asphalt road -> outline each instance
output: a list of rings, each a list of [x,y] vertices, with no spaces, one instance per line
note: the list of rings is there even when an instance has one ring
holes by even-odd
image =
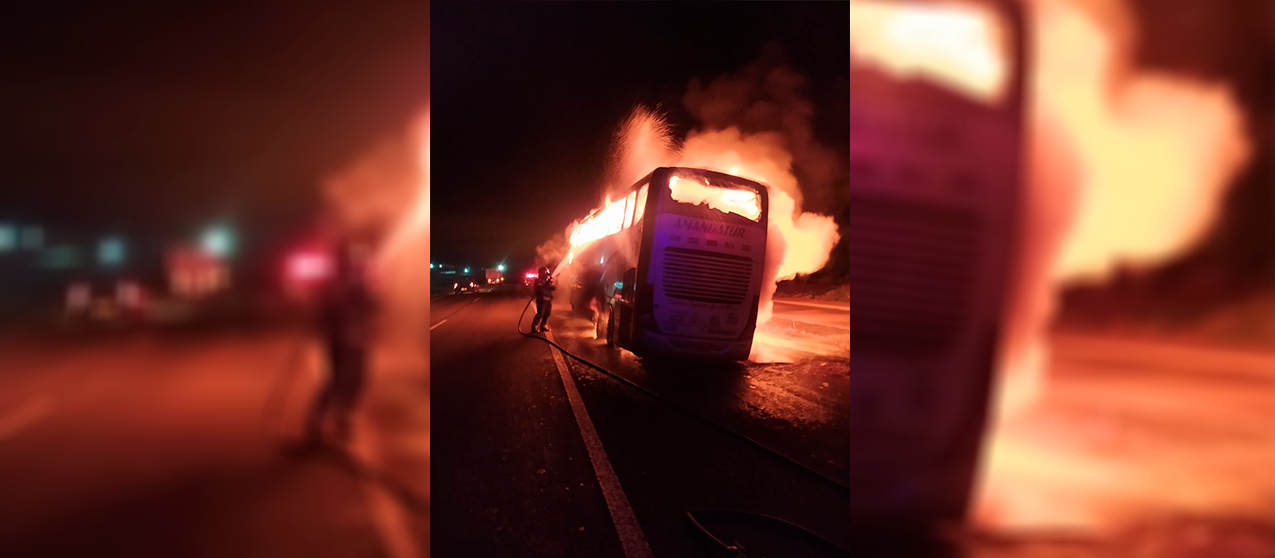
[[[850,303],[839,303],[782,299],[774,301],[772,321],[793,321],[819,325],[839,329],[850,330]]]
[[[431,367],[433,406],[433,504],[435,508],[432,547],[436,556],[686,556],[712,556],[713,549],[689,526],[687,510],[722,508],[762,513],[785,519],[844,545],[849,496],[827,481],[728,432],[741,432],[828,476],[836,477],[848,446],[839,431],[849,359],[808,354],[793,362],[691,369],[642,362],[626,352],[611,350],[589,336],[589,323],[555,311],[552,336],[571,351],[661,396],[663,402],[566,357],[556,358],[546,342],[517,334],[514,327],[527,300],[517,295],[486,294],[437,298],[432,306]],[[807,536],[725,522],[712,526],[722,534],[732,534],[759,556],[816,556],[827,554]]]
[[[525,298],[487,294],[438,298],[431,311],[432,375],[418,358],[381,350],[352,447],[343,452],[285,453],[279,441],[296,433],[300,413],[318,380],[316,358],[298,330],[281,327],[63,333],[6,332],[0,345],[0,556],[391,557],[436,556],[712,556],[711,549],[685,519],[689,509],[725,508],[777,515],[845,545],[849,498],[821,478],[728,432],[741,433],[834,480],[854,442],[839,435],[850,372],[845,357],[830,356],[839,309],[780,304],[761,338],[777,341],[775,361],[701,370],[649,363],[590,339],[587,322],[558,315],[553,336],[568,350],[660,396],[658,400],[513,331]],[[1036,405],[994,429],[974,526],[1004,539],[963,539],[958,555],[927,551],[904,556],[1025,557],[1275,558],[1275,448],[1275,354],[1059,333],[1053,340],[1047,379]],[[764,556],[820,556],[816,547],[802,536],[719,520],[712,529]]]
[[[301,413],[317,384],[317,360],[301,332],[284,326],[248,330],[222,327],[214,331],[128,331],[64,333],[9,333],[0,344],[0,556],[30,558],[71,556],[186,557],[394,557],[428,555],[428,463],[404,458],[414,452],[409,418],[389,408],[400,404],[384,396],[385,387],[396,384],[401,393],[403,372],[382,376],[368,393],[354,443],[345,451],[287,452],[281,442],[298,434]]]
[[[1036,402],[1023,413],[1006,419],[994,432],[985,470],[986,483],[976,519],[988,528],[1001,531],[1071,533],[1095,540],[1095,552],[1078,556],[1125,556],[1238,558],[1275,556],[1275,361],[1275,353],[1061,333],[1051,338],[1052,357]]]
[[[1053,350],[1040,396],[1027,411],[991,429],[972,525],[952,535],[953,544],[865,556],[1032,558],[1041,556],[1183,558],[1275,558],[1275,444],[1275,355],[1060,333],[1051,339]],[[516,336],[512,326],[526,299],[483,295],[444,298],[434,307],[432,344],[436,424],[452,425],[435,433],[435,499],[448,516],[437,519],[433,546],[438,555],[633,556],[620,548],[625,521],[603,489],[606,467],[599,472],[550,349],[542,341]],[[710,556],[684,518],[685,509],[708,507],[745,509],[784,517],[848,546],[849,502],[833,488],[766,452],[569,358],[563,360],[638,526],[653,556]],[[552,336],[569,351],[684,408],[763,443],[832,478],[841,478],[836,458],[854,450],[852,441],[836,435],[844,416],[848,365],[818,349],[790,361],[697,371],[648,363],[592,339],[587,321],[572,318],[559,307]],[[773,322],[796,321],[798,330],[833,328],[839,309],[780,303]],[[788,541],[736,526],[731,533],[747,546],[774,544],[762,556],[811,556],[812,549],[782,546]],[[777,336],[792,327],[767,327]]]

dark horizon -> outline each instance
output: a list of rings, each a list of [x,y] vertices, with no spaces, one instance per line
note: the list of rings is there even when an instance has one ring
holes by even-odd
[[[5,130],[0,142],[7,155],[0,169],[0,220],[31,222],[91,234],[113,232],[146,236],[177,236],[217,221],[234,221],[246,229],[268,231],[305,225],[318,208],[318,180],[336,170],[377,139],[405,127],[427,98],[429,7],[398,6],[391,10],[228,6],[199,10],[181,6],[132,11],[100,6],[5,8],[2,45],[5,88],[0,94],[0,122]]]

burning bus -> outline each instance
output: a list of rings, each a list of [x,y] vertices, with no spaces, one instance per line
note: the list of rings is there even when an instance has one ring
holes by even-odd
[[[748,359],[756,326],[767,243],[768,196],[766,187],[756,182],[717,172],[691,168],[661,167],[649,174],[573,227],[569,234],[571,248],[564,263],[571,274],[568,284],[573,310],[591,313],[598,338],[645,356],[672,356],[730,360]]]
[[[945,4],[917,1],[853,2],[850,146],[851,211],[846,233],[853,299],[851,368],[853,409],[849,435],[874,451],[856,451],[850,456],[859,512],[877,518],[952,520],[962,518],[970,504],[994,397],[994,382],[1020,230],[1024,113],[1024,15],[1018,3],[991,1]]]

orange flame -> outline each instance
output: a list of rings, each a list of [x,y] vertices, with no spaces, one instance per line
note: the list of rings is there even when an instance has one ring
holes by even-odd
[[[640,220],[644,214],[648,187],[644,186],[638,192],[634,192],[619,200],[611,201],[608,197],[602,207],[572,226],[568,235],[570,246],[574,249],[627,229]],[[752,192],[704,186],[675,176],[670,179],[671,198],[682,203],[697,204],[702,203],[725,213],[735,213],[755,221],[760,218],[759,196]]]
[[[1057,509],[1034,506],[1032,488],[1019,482],[1004,457],[1024,450],[1007,427],[1046,395],[1044,369],[1049,361],[1047,337],[1059,287],[1069,281],[1105,279],[1116,265],[1153,266],[1189,250],[1214,220],[1224,188],[1248,155],[1238,108],[1223,87],[1173,76],[1148,74],[1133,67],[1133,21],[1118,1],[1097,5],[1076,0],[1026,0],[1033,31],[1032,92],[1031,174],[1017,299],[1010,310],[1012,324],[1001,365],[1002,391],[999,395],[999,424],[993,440],[982,495],[984,507],[994,498],[1016,524],[1100,521],[1096,494],[1085,517],[1063,517]],[[920,5],[887,7],[875,2],[856,0],[851,5],[852,38],[857,56],[899,76],[926,78],[983,101],[992,102],[1008,66],[1004,48],[992,49],[996,62],[984,61],[985,46],[1003,44],[990,12],[971,4]]]
[[[854,0],[851,7],[850,30],[852,41],[852,55],[862,61],[880,66],[900,78],[914,78],[931,80],[984,101],[997,101],[1004,94],[1008,73],[1007,64],[1002,54],[1003,34],[986,8],[971,4],[932,4],[921,9],[893,2]]]
[[[793,279],[798,275],[813,273],[823,268],[840,237],[833,217],[801,211],[801,194],[797,180],[792,172],[792,155],[785,149],[783,138],[777,133],[743,134],[737,127],[728,129],[690,134],[686,140],[679,165],[723,172],[755,181],[767,186],[769,202],[767,254],[758,324],[767,323],[772,315],[771,299],[777,281]]]
[[[680,202],[695,205],[703,204],[711,208],[728,214],[733,213],[757,222],[761,217],[760,198],[756,193],[745,190],[736,190],[712,187],[674,176],[670,178],[670,192],[673,199]]]
[[[660,116],[640,108],[621,126],[615,159],[620,167],[614,171],[616,184],[630,184],[644,173],[661,166],[678,166],[716,171],[752,180],[767,186],[769,204],[766,253],[757,323],[761,325],[771,320],[776,282],[819,271],[827,262],[840,237],[833,217],[801,211],[801,192],[792,170],[793,157],[786,148],[784,137],[776,132],[745,134],[734,126],[723,130],[691,131],[680,150],[672,145],[668,127]],[[611,234],[628,226],[627,211],[612,209],[626,200],[612,201],[608,198],[601,209],[568,228],[567,235],[571,248],[553,273],[573,263],[575,248]],[[715,209],[738,213],[753,220],[760,216],[757,198],[736,193],[700,198],[703,192],[682,187],[689,181],[678,180],[674,198],[687,203],[707,203]],[[636,195],[634,220],[640,219],[647,193],[645,187]]]
[[[568,238],[572,250],[629,228],[643,217],[648,187],[643,186],[639,191],[614,202],[607,198],[602,207],[569,227]]]

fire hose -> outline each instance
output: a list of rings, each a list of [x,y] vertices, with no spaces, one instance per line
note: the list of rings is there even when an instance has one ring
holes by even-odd
[[[819,546],[836,554],[849,556],[851,552],[809,529],[779,518],[752,511],[724,509],[700,509],[686,511],[688,523],[715,546],[720,555],[735,558],[748,558],[747,548],[734,539],[728,544],[712,533],[702,522],[709,520],[729,520],[777,526],[802,535]],[[748,436],[729,428],[698,413],[679,405],[636,383],[588,361],[546,337],[533,335],[531,331],[522,331],[521,324],[534,299],[534,296],[528,300],[515,327],[520,335],[544,341],[569,357],[622,383],[665,405],[738,438],[831,485],[848,495],[852,492],[849,487]]]
[[[891,546],[905,546],[913,548],[927,544],[946,545],[978,545],[998,547],[1013,547],[1021,545],[1042,545],[1074,549],[1079,548],[1093,548],[1097,542],[1081,534],[1040,532],[1026,533],[992,533],[975,530],[962,525],[941,524],[933,526],[933,532],[867,533],[862,542]],[[686,510],[687,520],[702,536],[716,547],[720,555],[735,558],[748,558],[747,549],[734,538],[728,543],[715,535],[702,523],[709,520],[730,521],[747,521],[754,524],[780,528],[801,534],[833,554],[852,555],[850,551],[806,528],[776,517],[752,511],[727,509]],[[742,440],[817,478],[849,495],[854,492],[850,487],[813,469],[780,451],[671,401],[648,389],[582,358],[550,339],[521,330],[521,324],[535,297],[531,297],[524,308],[515,327],[520,335],[544,341],[569,357],[661,403]],[[947,555],[942,551],[928,549],[923,555]]]

